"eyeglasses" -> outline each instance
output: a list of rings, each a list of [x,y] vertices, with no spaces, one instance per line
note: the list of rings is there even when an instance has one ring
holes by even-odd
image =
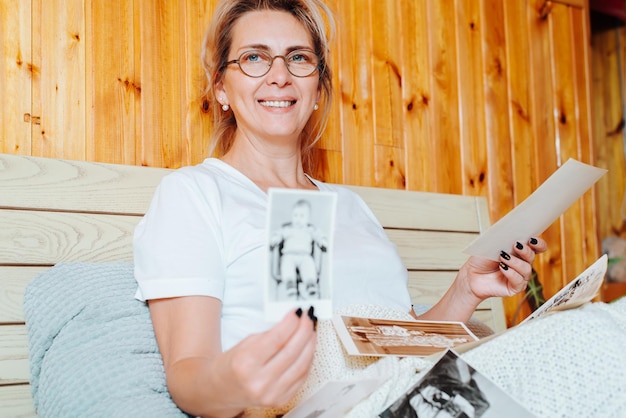
[[[259,50],[251,50],[243,52],[238,59],[229,61],[225,63],[224,67],[236,63],[244,74],[250,77],[256,78],[261,77],[268,73],[273,63],[276,58],[282,58],[290,74],[297,77],[307,77],[318,71],[319,59],[315,53],[309,50],[299,49],[291,52],[285,56],[281,55],[272,56],[267,52]]]

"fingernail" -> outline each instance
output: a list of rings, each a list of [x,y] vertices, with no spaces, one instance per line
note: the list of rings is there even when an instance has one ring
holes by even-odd
[[[509,269],[508,265],[503,262],[500,262],[499,264],[500,268],[501,268],[506,271],[507,270]]]
[[[511,258],[509,254],[503,251],[501,251],[500,256],[506,260],[510,260],[510,258]]]
[[[522,244],[520,242],[516,242],[516,247],[517,249],[522,250],[524,248]]]
[[[301,317],[303,312],[301,308],[298,308],[295,312],[296,316],[300,317],[299,318]]]
[[[315,315],[312,320],[313,324],[313,330],[316,331],[317,327],[318,319]]]
[[[314,308],[315,307],[311,306],[310,307],[308,310],[308,315],[311,320],[315,317],[314,312]]]
[[[536,245],[538,242],[539,241],[535,238],[531,238],[530,240],[530,244],[532,245]]]

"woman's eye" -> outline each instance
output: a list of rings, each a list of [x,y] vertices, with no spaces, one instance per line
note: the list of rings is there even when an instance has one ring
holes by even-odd
[[[245,54],[244,54],[241,60],[243,62],[255,63],[264,61],[263,56],[260,54],[256,52],[250,52]]]
[[[296,53],[290,57],[290,61],[293,62],[298,63],[309,62],[310,60],[308,56],[306,54],[302,53]]]

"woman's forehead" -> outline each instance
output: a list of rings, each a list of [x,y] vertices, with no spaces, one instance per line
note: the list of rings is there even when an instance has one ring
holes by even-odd
[[[263,49],[275,53],[282,53],[298,48],[312,48],[312,41],[311,36],[303,24],[288,12],[269,10],[248,12],[241,16],[233,27],[233,32],[231,50],[240,51],[247,49]]]

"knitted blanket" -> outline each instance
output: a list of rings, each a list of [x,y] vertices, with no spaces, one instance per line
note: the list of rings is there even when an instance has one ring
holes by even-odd
[[[32,280],[26,288],[24,299],[24,312],[28,332],[32,395],[39,417],[120,417],[124,416],[143,417],[187,417],[171,400],[165,384],[164,369],[153,331],[148,308],[145,304],[134,299],[136,284],[133,278],[133,267],[130,263],[113,262],[109,263],[61,263]]]

